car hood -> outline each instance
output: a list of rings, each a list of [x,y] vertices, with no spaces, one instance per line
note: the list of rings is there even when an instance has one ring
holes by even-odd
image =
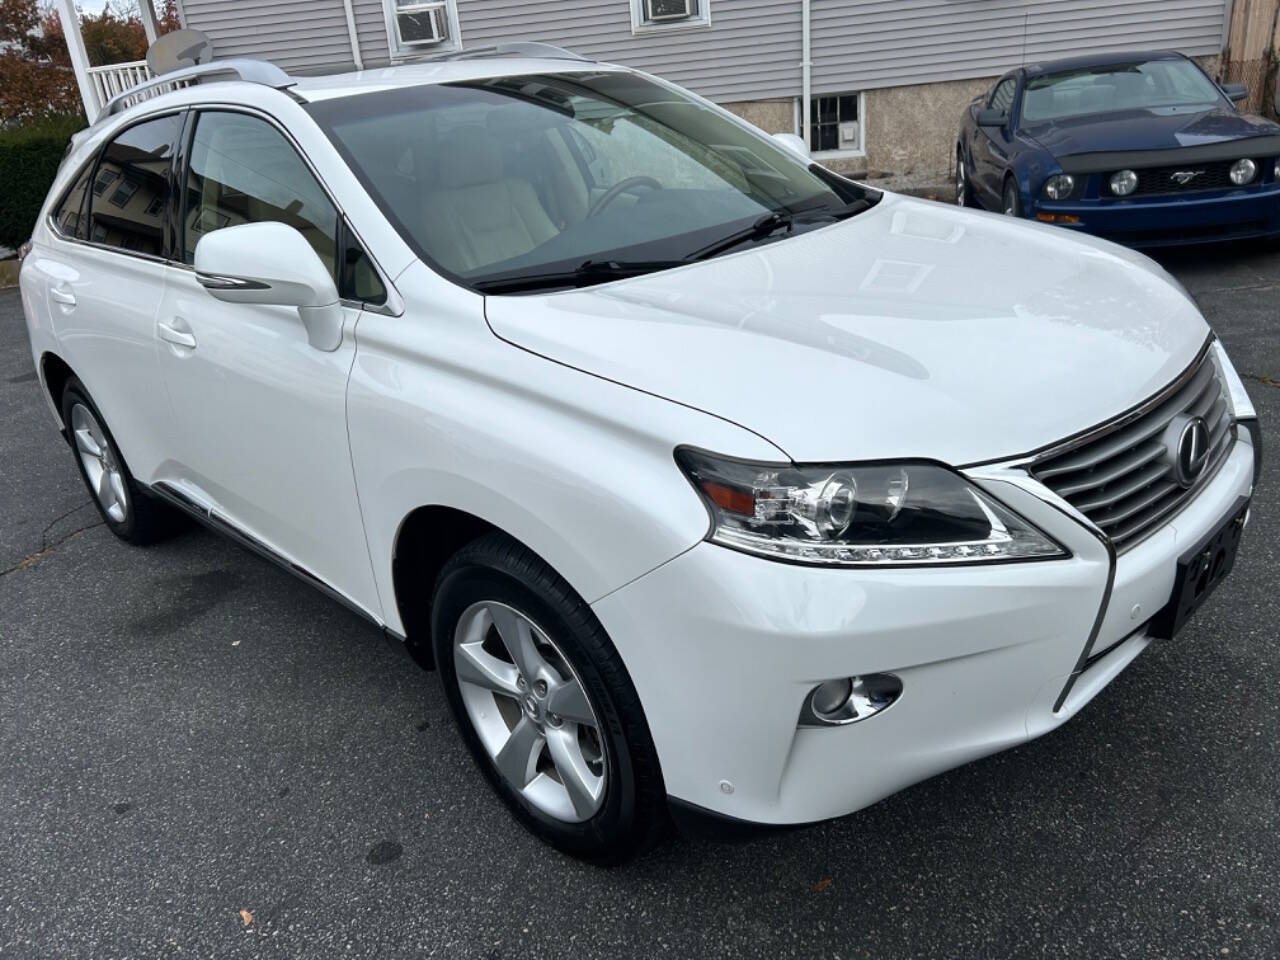
[[[573,292],[486,298],[486,317],[497,336],[549,359],[709,412],[762,434],[797,462],[922,457],[963,464],[1021,455],[1105,421],[1153,394],[1192,362],[1209,331],[1190,299],[1150,260],[1125,248],[1047,227],[886,193],[876,208],[835,225],[709,261]]]
[[[1183,148],[1280,133],[1280,126],[1259,116],[1245,114],[1223,107],[1193,113],[1177,112],[1171,109],[1147,109],[1063,119],[1021,126],[1019,131],[1058,157],[1099,152],[1141,151]]]

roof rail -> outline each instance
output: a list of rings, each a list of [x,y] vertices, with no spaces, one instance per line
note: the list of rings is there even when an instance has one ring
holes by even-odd
[[[489,56],[523,57],[549,59],[562,59],[586,62],[595,62],[591,59],[552,44],[534,41],[513,41],[465,49],[446,54],[430,59],[453,60]]]
[[[187,85],[184,81],[194,82],[230,74],[242,81],[283,89],[297,82],[277,66],[267,61],[245,58],[210,61],[212,62],[179,69],[156,76],[132,87],[115,96],[105,104],[97,119],[103,119],[129,106],[132,99],[149,92],[160,93],[170,91],[159,89],[172,84],[174,89]]]

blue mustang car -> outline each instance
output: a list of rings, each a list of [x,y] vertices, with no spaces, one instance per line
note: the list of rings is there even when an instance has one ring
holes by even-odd
[[[967,108],[957,147],[956,177],[958,202],[1080,230],[1134,246],[1146,247],[1280,234],[1280,124],[1238,111],[1233,103],[1247,96],[1243,86],[1219,86],[1195,62],[1175,52],[1082,57],[1027,66],[1009,72]]]

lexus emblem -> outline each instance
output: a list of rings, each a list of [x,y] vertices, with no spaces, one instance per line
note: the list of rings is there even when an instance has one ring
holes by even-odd
[[[1195,178],[1201,175],[1204,171],[1179,171],[1171,174],[1170,178],[1180,186],[1186,185]]]
[[[1166,449],[1164,460],[1172,469],[1174,479],[1182,488],[1189,488],[1199,479],[1207,463],[1210,441],[1207,425],[1201,417],[1184,414],[1173,419],[1166,430],[1164,438]]]

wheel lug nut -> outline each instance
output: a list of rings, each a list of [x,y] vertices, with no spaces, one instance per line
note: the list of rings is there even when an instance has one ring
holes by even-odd
[[[548,689],[547,683],[543,680],[537,680],[534,685],[534,691],[537,696],[541,698],[546,696]]]
[[[517,683],[518,687],[522,689],[526,689],[528,685],[526,680],[521,674],[517,678]]]
[[[559,727],[563,723],[562,718],[557,714],[551,713],[547,715],[547,722],[554,727]]]

